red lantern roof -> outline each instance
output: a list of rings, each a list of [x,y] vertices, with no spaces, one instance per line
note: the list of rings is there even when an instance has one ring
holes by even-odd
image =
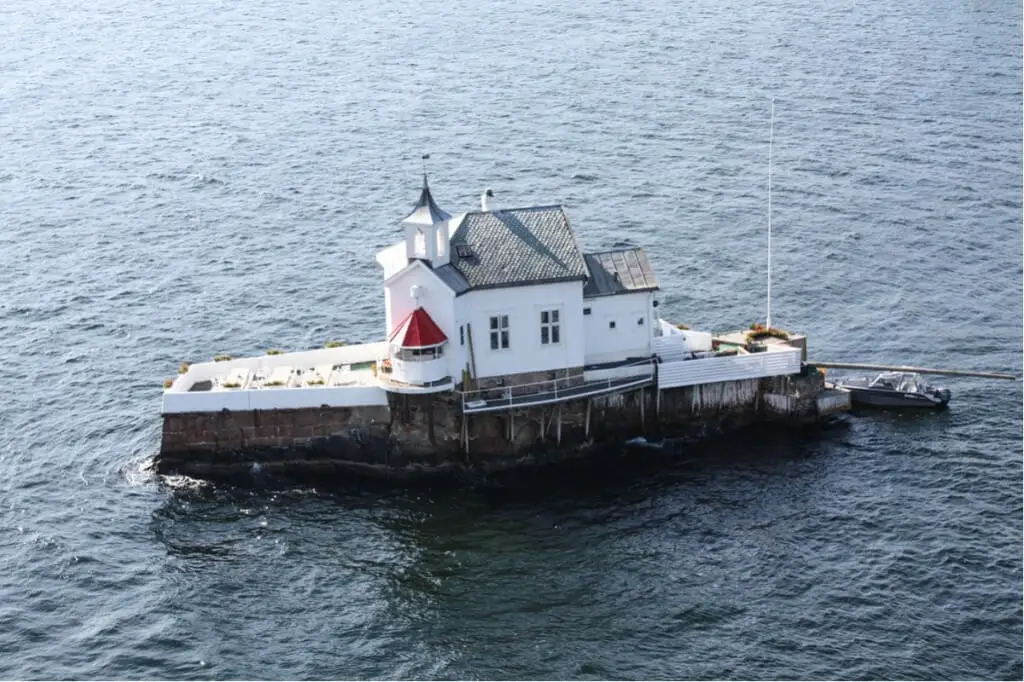
[[[422,348],[436,346],[447,341],[447,337],[424,309],[421,307],[414,310],[401,321],[389,335],[389,342],[404,348]]]

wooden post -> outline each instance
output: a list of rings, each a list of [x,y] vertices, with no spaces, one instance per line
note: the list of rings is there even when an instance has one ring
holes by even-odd
[[[514,441],[514,411],[510,409],[509,414],[509,441],[510,443]]]
[[[656,415],[660,416],[660,412],[661,396],[662,392],[660,388],[656,388]]]
[[[560,445],[561,439],[562,413],[562,406],[559,402],[558,409],[557,418],[556,437],[556,441],[558,445]]]
[[[468,340],[473,388],[474,390],[477,389],[476,381],[477,375],[477,369],[475,361],[475,357],[473,340],[470,323],[466,323],[466,332]]]
[[[645,433],[645,394],[644,389],[645,388],[641,387],[639,395],[640,401],[640,412],[641,428]]]
[[[540,411],[540,431],[541,443],[545,442],[545,428],[544,409],[542,405],[539,409]]]
[[[592,400],[588,397],[586,406],[585,423],[585,437],[589,439]]]

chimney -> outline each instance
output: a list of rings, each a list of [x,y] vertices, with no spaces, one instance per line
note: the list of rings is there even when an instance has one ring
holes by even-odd
[[[486,212],[491,211],[490,200],[494,195],[491,189],[487,188],[481,196],[481,211]]]

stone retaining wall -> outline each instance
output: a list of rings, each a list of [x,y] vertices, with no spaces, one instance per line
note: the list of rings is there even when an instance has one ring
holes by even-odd
[[[597,398],[584,398],[563,403],[463,416],[456,394],[412,395],[389,394],[389,406],[179,414],[165,414],[162,448],[155,462],[158,473],[179,473],[208,478],[243,478],[255,471],[290,475],[321,476],[327,473],[405,478],[492,472],[582,457],[597,443],[619,444],[639,436],[652,438],[696,438],[769,419],[816,417],[815,399],[824,387],[819,375],[729,382],[658,391],[653,386]],[[780,414],[765,407],[764,393],[792,396],[789,402],[800,414]]]

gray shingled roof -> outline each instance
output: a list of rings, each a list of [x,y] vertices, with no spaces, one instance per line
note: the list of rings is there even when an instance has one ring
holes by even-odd
[[[461,294],[470,289],[470,285],[464,276],[451,264],[446,264],[439,267],[434,268],[433,272],[457,295]]]
[[[467,289],[507,287],[511,286],[587,279],[587,268],[563,209],[559,205],[527,208],[467,213],[451,238],[451,264],[465,278]],[[467,245],[471,255],[465,255]],[[454,287],[455,293],[463,293]]]
[[[588,298],[625,293],[655,290],[659,288],[656,277],[643,249],[636,248],[589,254],[584,255],[590,278],[584,288],[584,298]]]

